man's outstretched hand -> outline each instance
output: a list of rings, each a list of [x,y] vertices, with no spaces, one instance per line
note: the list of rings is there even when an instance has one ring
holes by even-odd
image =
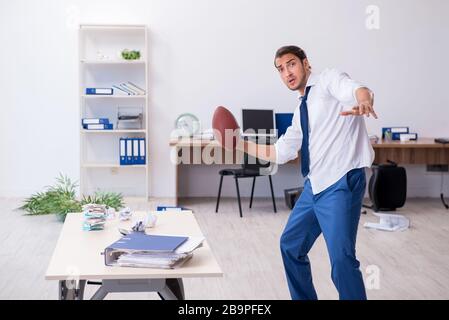
[[[358,104],[358,106],[353,107],[352,110],[344,111],[341,112],[340,115],[345,116],[361,116],[365,115],[369,118],[371,114],[375,119],[379,119],[373,108],[374,102],[374,94],[367,88],[359,88],[356,93]]]

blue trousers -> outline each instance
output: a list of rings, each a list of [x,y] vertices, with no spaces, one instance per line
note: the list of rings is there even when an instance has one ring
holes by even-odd
[[[293,300],[317,300],[317,295],[312,281],[311,266],[308,257],[308,253],[319,235],[323,233],[330,259],[332,280],[339,293],[339,298],[343,300],[366,300],[366,293],[362,275],[359,269],[360,264],[356,257],[355,249],[357,232],[363,197],[365,192],[366,180],[364,168],[351,170],[333,185],[317,195],[313,195],[309,179],[305,181],[304,189],[291,214],[280,240],[281,251],[290,293]]]

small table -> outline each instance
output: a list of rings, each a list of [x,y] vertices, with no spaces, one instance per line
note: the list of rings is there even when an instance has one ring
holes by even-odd
[[[68,214],[46,273],[45,280],[59,280],[59,300],[82,300],[84,296],[84,290],[87,280],[101,280],[101,286],[91,299],[103,299],[108,293],[117,292],[157,292],[162,299],[185,299],[182,278],[193,277],[221,277],[223,273],[205,240],[203,246],[194,251],[193,257],[177,269],[164,269],[113,267],[105,265],[103,253],[104,249],[122,237],[117,228],[131,229],[136,220],[143,220],[146,214],[145,212],[135,212],[132,221],[122,222],[117,218],[107,221],[104,230],[98,231],[82,231],[83,214],[73,213]],[[145,231],[149,234],[158,234],[196,236],[202,236],[202,233],[191,210],[180,212],[151,212],[159,217],[155,227]]]

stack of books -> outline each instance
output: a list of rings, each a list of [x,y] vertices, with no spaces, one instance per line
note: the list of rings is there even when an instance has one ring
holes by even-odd
[[[132,82],[128,81],[129,82],[121,83],[119,85],[115,85],[111,86],[115,89],[115,94],[120,95],[145,95],[146,91]]]
[[[109,118],[83,118],[82,121],[82,125],[83,129],[88,130],[113,130],[113,124],[109,122]]]
[[[142,232],[133,232],[106,248],[104,253],[105,259],[105,265],[110,266],[148,268],[173,269],[180,267],[193,256],[193,251],[203,245],[204,237],[169,236],[165,235],[148,235]]]
[[[82,207],[83,211],[83,231],[90,231],[103,230],[106,222],[107,216],[107,209],[105,205],[87,204]]]

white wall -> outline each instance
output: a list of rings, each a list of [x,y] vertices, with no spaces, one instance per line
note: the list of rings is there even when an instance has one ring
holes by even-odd
[[[207,128],[211,126],[211,116],[216,106],[224,105],[237,114],[241,107],[272,107],[281,112],[293,111],[296,103],[295,93],[289,92],[281,83],[272,65],[273,55],[277,48],[286,44],[297,44],[305,49],[315,70],[319,71],[328,66],[337,67],[370,86],[376,93],[376,106],[380,119],[367,121],[370,133],[379,134],[381,126],[406,125],[423,136],[449,136],[449,98],[446,92],[449,49],[448,39],[449,21],[446,17],[449,12],[449,2],[445,0],[359,0],[325,0],[311,1],[289,0],[242,0],[214,1],[210,0],[96,1],[26,0],[4,1],[0,3],[0,90],[1,94],[0,139],[0,196],[26,196],[53,182],[58,172],[66,173],[75,179],[79,179],[79,153],[77,85],[77,23],[131,23],[148,24],[150,31],[150,76],[151,114],[150,145],[151,177],[150,188],[152,196],[165,197],[174,195],[174,169],[166,162],[169,156],[168,137],[178,114],[189,111],[196,114]],[[215,168],[193,168],[182,172],[181,195],[216,195]],[[409,195],[438,196],[440,177],[423,175],[424,167],[412,166],[409,171]],[[285,167],[275,179],[279,194],[297,181],[298,169]],[[370,31],[365,27],[366,7],[372,3],[380,8],[380,29]],[[224,195],[235,195],[234,184],[228,183]],[[262,183],[257,195],[268,194]],[[207,187],[212,180],[213,187]]]

